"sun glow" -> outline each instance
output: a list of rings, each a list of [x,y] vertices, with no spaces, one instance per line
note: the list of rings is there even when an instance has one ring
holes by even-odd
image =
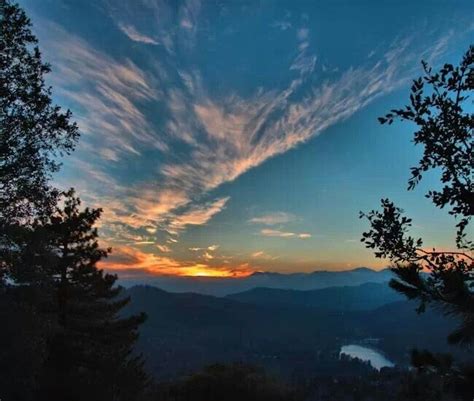
[[[100,262],[99,267],[112,271],[119,272],[122,276],[126,275],[133,276],[134,271],[137,274],[141,272],[152,275],[169,275],[199,277],[231,277],[236,278],[249,276],[253,272],[247,264],[232,266],[211,266],[204,263],[186,262],[182,262],[167,256],[157,255],[153,253],[147,253],[129,246],[123,246],[119,247],[115,247],[112,256],[106,260]]]
[[[206,277],[245,277],[251,274],[251,271],[243,270],[234,270],[214,268],[210,267],[206,265],[199,265],[189,267],[185,267],[180,269],[179,276]]]

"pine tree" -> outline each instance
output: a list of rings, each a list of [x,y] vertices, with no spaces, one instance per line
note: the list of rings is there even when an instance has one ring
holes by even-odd
[[[59,169],[58,156],[71,152],[78,137],[77,126],[70,121],[70,111],[64,112],[51,102],[51,88],[45,86],[44,77],[49,71],[49,66],[42,61],[36,38],[31,32],[31,23],[21,8],[10,0],[0,0],[0,306],[0,319],[5,323],[0,331],[2,346],[0,350],[0,396],[4,399],[33,400],[37,383],[36,379],[45,357],[47,334],[50,328],[49,315],[40,312],[42,300],[48,292],[34,284],[42,277],[42,266],[29,265],[23,246],[32,245],[32,225],[37,216],[49,213],[56,201],[59,192],[51,186],[48,180],[51,174]],[[17,282],[12,286],[12,269],[22,272],[22,286]]]
[[[109,250],[101,248],[98,243],[98,233],[94,225],[101,215],[101,209],[89,209],[79,210],[80,202],[72,190],[64,194],[64,208],[57,208],[56,212],[44,219],[35,230],[37,234],[42,237],[44,253],[36,256],[44,260],[49,260],[47,276],[51,278],[52,294],[50,301],[51,312],[57,319],[54,332],[49,341],[48,355],[42,375],[41,386],[41,400],[133,400],[141,391],[147,382],[143,370],[141,358],[133,354],[133,346],[138,335],[137,328],[145,319],[144,315],[125,317],[120,316],[121,309],[129,302],[129,298],[121,296],[121,287],[115,285],[117,277],[97,268],[97,263],[108,254]]]
[[[97,268],[97,264],[109,251],[99,247],[97,230],[93,226],[102,213],[100,209],[79,210],[80,203],[72,191],[64,194],[64,205],[60,206],[61,193],[50,184],[51,175],[59,169],[58,157],[72,152],[79,135],[77,125],[71,121],[71,113],[51,103],[51,88],[45,85],[44,77],[50,70],[49,65],[43,62],[28,17],[18,5],[8,0],[0,0],[0,305],[0,319],[7,322],[8,330],[0,330],[0,371],[0,398],[21,400],[134,400],[146,381],[141,358],[133,354],[133,345],[137,337],[137,328],[144,320],[144,315],[124,317],[119,314],[128,301],[116,284],[116,277]]]

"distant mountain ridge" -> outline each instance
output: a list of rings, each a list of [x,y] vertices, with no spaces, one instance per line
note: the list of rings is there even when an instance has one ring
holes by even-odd
[[[120,284],[126,287],[143,284],[160,288],[166,291],[179,293],[186,292],[191,292],[216,296],[224,296],[246,291],[260,287],[275,289],[300,290],[313,290],[331,287],[356,286],[367,283],[387,283],[392,277],[392,273],[388,268],[378,271],[364,267],[343,271],[316,271],[309,273],[295,273],[285,274],[273,272],[257,272],[247,277],[239,278],[195,277],[163,276],[147,277],[143,279],[120,279]]]
[[[416,304],[405,301],[390,302],[379,306],[375,301],[370,309],[362,310],[344,309],[347,304],[341,303],[343,309],[337,310],[333,307],[339,297],[358,298],[352,294],[359,292],[363,301],[367,291],[378,291],[374,288],[383,284],[369,284],[356,287],[333,288],[321,290],[319,294],[333,294],[336,298],[328,299],[329,308],[298,305],[255,304],[234,300],[229,297],[222,298],[192,293],[170,293],[151,286],[137,286],[127,289],[124,294],[132,297],[124,311],[126,315],[144,311],[149,317],[140,330],[138,350],[146,356],[148,369],[158,377],[170,377],[194,371],[210,363],[240,361],[257,364],[289,375],[295,369],[306,369],[313,374],[321,373],[328,374],[339,372],[341,367],[337,356],[341,345],[354,343],[369,338],[378,340],[378,348],[388,355],[391,360],[409,365],[411,348],[422,348],[429,344],[431,350],[438,352],[452,352],[446,342],[446,337],[453,327],[453,322],[430,310],[420,316],[415,312]]]
[[[401,295],[397,293],[385,283],[365,283],[358,286],[327,287],[329,288],[313,290],[295,290],[262,288],[258,288],[235,294],[229,295],[225,298],[258,305],[268,305],[308,307],[330,310],[340,310],[355,311],[372,310],[392,302],[400,301],[404,299]]]

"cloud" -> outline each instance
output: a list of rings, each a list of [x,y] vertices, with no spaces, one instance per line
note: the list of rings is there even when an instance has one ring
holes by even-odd
[[[135,27],[131,25],[120,23],[118,24],[119,28],[127,37],[133,41],[142,43],[147,44],[158,45],[159,43],[158,41],[137,31]]]
[[[187,0],[184,5],[180,9],[180,26],[185,29],[190,31],[194,31],[196,30],[199,12],[200,12],[201,4],[199,0]]]
[[[164,253],[168,253],[172,252],[171,248],[166,245],[162,245],[158,244],[156,245],[159,250]]]
[[[125,155],[140,155],[143,148],[162,150],[166,147],[163,141],[154,134],[154,129],[138,104],[155,103],[160,91],[152,86],[145,72],[127,58],[118,60],[96,50],[84,40],[67,32],[57,24],[45,23],[40,31],[42,36],[47,37],[45,49],[47,58],[54,66],[51,76],[54,86],[61,96],[69,102],[75,109],[74,117],[84,135],[79,146],[89,152],[99,153],[102,158],[112,161],[118,161]]]
[[[344,120],[378,97],[393,90],[406,80],[406,66],[420,55],[408,52],[410,41],[401,41],[390,47],[382,59],[357,68],[349,68],[337,78],[317,86],[308,85],[307,78],[315,67],[315,60],[309,56],[299,54],[293,64],[300,75],[281,90],[256,91],[253,96],[243,98],[234,93],[218,99],[209,96],[198,71],[180,73],[185,87],[180,89],[174,88],[170,103],[170,123],[168,127],[170,135],[190,146],[189,158],[184,162],[171,162],[163,164],[160,172],[164,180],[199,196],[235,179],[247,171],[258,166],[270,158],[288,151],[318,135],[330,126]]]
[[[271,26],[279,29],[283,31],[285,31],[291,28],[292,26],[291,22],[287,21],[276,21],[272,23]]]
[[[300,28],[297,32],[297,38],[302,41],[306,40],[308,38],[309,34],[309,30],[306,28]]]
[[[292,232],[285,232],[280,230],[268,229],[263,229],[260,231],[261,235],[271,237],[277,237],[288,238],[295,237],[296,234]]]
[[[307,239],[312,237],[312,235],[308,233],[301,233],[297,235],[298,238],[303,239]]]
[[[153,253],[147,253],[132,247],[127,246],[115,247],[110,257],[98,263],[100,268],[115,272],[120,273],[121,277],[126,276],[130,277],[139,276],[144,274],[151,275],[169,275],[192,276],[238,277],[250,275],[253,271],[248,264],[242,264],[234,267],[224,266],[211,266],[205,263],[198,263],[183,261],[179,261],[169,257],[159,256]]]
[[[210,246],[202,248],[200,247],[195,247],[187,248],[191,251],[195,252],[204,250],[213,251],[217,250],[219,247],[219,245],[210,245]]]
[[[293,238],[306,239],[311,238],[311,234],[307,233],[300,233],[288,232],[279,230],[271,229],[262,229],[260,232],[261,235],[269,237],[291,238]]]
[[[258,90],[250,97],[242,97],[232,93],[220,98],[210,96],[198,71],[178,71],[182,86],[174,85],[169,89],[166,106],[169,112],[163,123],[167,127],[166,136],[160,137],[162,152],[166,157],[169,147],[167,141],[181,141],[187,144],[189,151],[184,158],[163,158],[159,168],[157,184],[143,184],[131,187],[114,186],[108,196],[100,196],[107,206],[104,216],[107,222],[122,224],[135,228],[150,226],[177,234],[188,227],[207,224],[212,218],[226,207],[229,197],[206,200],[207,194],[223,184],[230,182],[269,159],[285,152],[313,138],[330,126],[344,120],[378,97],[393,90],[407,79],[406,69],[412,60],[418,60],[419,55],[408,51],[411,41],[406,39],[389,48],[382,59],[370,61],[365,65],[342,72],[339,77],[318,86],[308,85],[307,76],[314,67],[297,69],[299,75],[281,90]],[[144,77],[145,73],[137,71],[128,61],[129,80],[136,81],[139,87],[137,97],[146,100],[153,98],[154,94]],[[252,222],[270,225],[283,223],[286,217],[280,216],[258,216]],[[303,234],[265,231],[262,235],[308,238],[309,234]],[[113,85],[114,91],[125,92],[122,81],[116,79]],[[129,140],[126,130],[116,134],[122,141]],[[91,114],[92,122],[99,118]],[[139,114],[135,113],[140,126]],[[117,148],[118,154],[125,149]],[[144,143],[149,137],[143,137]]]
[[[172,229],[181,230],[190,225],[204,225],[215,215],[223,210],[227,202],[231,198],[226,197],[224,198],[220,198],[204,204],[196,205],[186,211],[179,214],[174,214],[171,216],[168,224]]]
[[[298,49],[298,53],[296,57],[292,63],[290,67],[290,71],[297,71],[303,76],[311,74],[314,70],[316,66],[316,62],[317,58],[316,55],[309,52],[309,29],[305,28],[300,28],[297,32],[297,37],[299,42]]]
[[[275,213],[270,213],[256,217],[251,218],[249,221],[251,223],[269,225],[273,225],[287,223],[294,220],[294,216],[288,213],[284,212],[273,212]]]
[[[279,258],[278,256],[275,257],[270,255],[263,251],[258,251],[251,254],[251,257],[256,259],[271,260],[275,260]]]
[[[88,166],[72,163],[73,170],[80,170],[74,181],[64,180],[69,185],[80,186],[80,193],[94,204],[105,206],[101,230],[118,241],[130,241],[130,233],[141,229],[151,234],[166,230],[171,236],[165,242],[175,243],[180,233],[191,226],[205,225],[226,207],[230,197],[210,198],[209,193],[270,159],[312,139],[329,127],[346,119],[378,97],[395,90],[411,76],[420,57],[443,54],[453,37],[443,37],[430,49],[419,51],[411,38],[398,40],[383,53],[379,52],[363,64],[331,75],[315,83],[313,73],[316,68],[316,56],[309,52],[309,32],[301,30],[296,34],[299,39],[297,53],[288,67],[293,71],[286,85],[275,89],[259,88],[244,96],[230,88],[223,94],[210,93],[199,69],[181,66],[170,52],[162,66],[157,60],[152,67],[138,66],[127,58],[110,56],[94,48],[90,44],[55,25],[49,24],[48,59],[52,62],[54,85],[71,106],[84,134],[81,140],[81,155],[87,154]],[[107,168],[109,163],[123,162],[125,166],[134,166],[143,160],[144,153],[158,161],[155,167],[146,169],[144,182],[117,182]],[[186,34],[196,35],[200,5],[198,1],[189,1],[179,8],[178,15],[181,27],[175,21],[169,20]],[[151,21],[159,24],[153,38],[166,31],[164,23],[158,21],[161,14],[165,20],[170,16],[157,6],[159,2],[142,2],[150,8]],[[311,234],[262,229],[262,235],[292,238],[309,238]],[[283,224],[284,217],[280,217],[256,216],[251,222],[268,225]],[[167,39],[168,50],[177,48],[179,39]],[[159,120],[145,111],[159,109],[163,111]],[[184,144],[179,154],[175,154],[174,146]],[[139,26],[127,21],[122,27]]]

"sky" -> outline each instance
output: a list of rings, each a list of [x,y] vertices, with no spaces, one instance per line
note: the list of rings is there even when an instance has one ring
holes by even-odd
[[[256,271],[291,272],[350,269],[361,266],[384,268],[389,262],[377,259],[358,241],[368,222],[359,219],[359,212],[377,208],[382,197],[390,197],[414,219],[413,234],[423,236],[426,246],[449,249],[454,244],[454,220],[423,197],[427,189],[438,186],[438,175],[429,174],[415,191],[406,192],[410,166],[416,165],[422,150],[411,143],[414,126],[404,122],[382,127],[376,118],[408,103],[410,80],[419,76],[421,58],[435,66],[458,61],[474,37],[474,3],[467,1],[361,1],[83,0],[20,0],[20,4],[30,16],[45,60],[53,67],[47,82],[52,85],[55,103],[71,109],[82,133],[75,153],[63,160],[63,169],[54,179],[61,188],[75,187],[85,205],[104,208],[100,226],[102,245],[113,247],[113,253],[101,266],[124,277],[146,277],[160,274],[239,277]]]

